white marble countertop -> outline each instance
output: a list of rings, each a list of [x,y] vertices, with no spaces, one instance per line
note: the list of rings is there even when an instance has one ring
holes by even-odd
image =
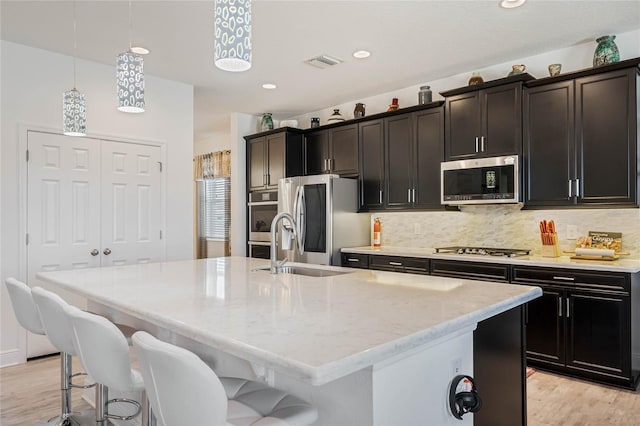
[[[268,271],[251,271],[257,267],[268,266],[267,260],[238,257],[220,258],[41,273],[38,278],[102,304],[234,355],[316,385],[323,384],[426,344],[531,300],[541,295],[541,288],[438,277],[309,265],[305,267],[346,271],[350,273],[323,278],[286,274],[271,275]]]
[[[385,247],[375,248],[371,246],[361,246],[363,247],[342,248],[341,252],[377,255],[400,256],[477,262],[492,263],[498,263],[516,265],[549,267],[590,270],[635,273],[640,272],[640,259],[620,257],[618,260],[612,261],[579,260],[571,259],[569,255],[552,258],[537,256],[529,256],[507,257],[459,254],[435,253],[435,248]]]

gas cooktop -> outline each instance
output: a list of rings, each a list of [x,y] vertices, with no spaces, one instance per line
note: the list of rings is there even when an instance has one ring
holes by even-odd
[[[473,247],[456,246],[452,247],[445,247],[435,248],[436,253],[465,254],[479,255],[496,256],[510,257],[525,256],[530,254],[530,250],[526,249],[491,248]]]

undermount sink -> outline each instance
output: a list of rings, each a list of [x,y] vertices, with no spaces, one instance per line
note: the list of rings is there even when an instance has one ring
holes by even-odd
[[[316,277],[327,277],[346,274],[353,273],[351,272],[346,272],[330,270],[311,268],[302,267],[298,266],[279,266],[278,269],[278,273],[300,275]],[[257,271],[265,271],[269,272],[270,268],[268,267],[254,269]]]

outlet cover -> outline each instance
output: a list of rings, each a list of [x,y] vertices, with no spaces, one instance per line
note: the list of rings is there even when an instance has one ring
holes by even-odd
[[[575,240],[579,237],[578,233],[578,229],[577,225],[567,225],[567,239],[571,240]]]

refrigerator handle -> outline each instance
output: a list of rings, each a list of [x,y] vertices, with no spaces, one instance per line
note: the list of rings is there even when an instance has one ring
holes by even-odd
[[[297,204],[298,209],[294,218],[296,222],[297,230],[297,237],[298,250],[299,254],[303,254],[304,252],[305,236],[306,204],[304,196],[304,186],[300,186],[298,189],[298,193],[296,198]]]

